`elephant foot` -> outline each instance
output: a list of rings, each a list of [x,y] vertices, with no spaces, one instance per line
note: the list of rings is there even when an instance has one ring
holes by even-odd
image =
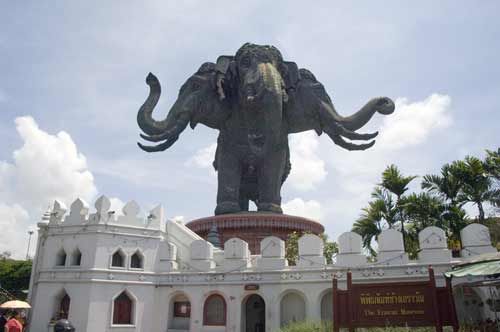
[[[280,205],[272,203],[259,203],[258,206],[258,211],[264,211],[282,214],[283,212]]]
[[[218,204],[215,210],[215,215],[225,214],[234,213],[240,212],[241,210],[239,203],[235,202],[226,201]]]

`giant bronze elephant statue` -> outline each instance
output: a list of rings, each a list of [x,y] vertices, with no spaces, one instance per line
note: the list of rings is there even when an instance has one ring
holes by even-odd
[[[375,113],[388,114],[394,112],[394,104],[391,99],[384,97],[372,99],[356,113],[348,117],[342,117],[336,111],[322,84],[306,69],[299,69],[295,63],[284,61],[279,51],[274,47],[246,43],[238,50],[235,56],[220,56],[216,63],[206,63],[181,87],[178,98],[165,119],[161,121],[154,120],[151,114],[160,96],[160,85],[155,75],[149,74],[146,81],[150,88],[150,94],[139,111],[137,118],[140,127],[146,135],[141,135],[146,141],[163,142],[155,146],[146,146],[139,143],[139,147],[148,152],[163,151],[173,144],[188,124],[193,128],[199,123],[220,131],[214,165],[218,173],[218,186],[216,214],[232,213],[248,210],[248,199],[255,201],[259,211],[268,211],[282,213],[280,189],[290,170],[288,143],[288,134],[314,130],[320,135],[323,131],[338,145],[349,150],[365,150],[373,145],[374,141],[359,145],[346,141],[343,137],[353,140],[372,140],[378,133],[362,134],[354,132],[365,125]]]

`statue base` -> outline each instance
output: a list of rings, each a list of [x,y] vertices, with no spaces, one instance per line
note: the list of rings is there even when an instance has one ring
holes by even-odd
[[[324,228],[320,223],[306,218],[289,215],[273,213],[253,212],[246,212],[242,213],[218,215],[194,220],[186,224],[187,227],[206,240],[210,230],[215,223],[222,248],[226,241],[235,237],[247,241],[251,254],[260,254],[260,243],[265,237],[272,236],[278,237],[285,241],[287,240],[289,234],[293,232],[308,232],[318,235],[324,232]]]

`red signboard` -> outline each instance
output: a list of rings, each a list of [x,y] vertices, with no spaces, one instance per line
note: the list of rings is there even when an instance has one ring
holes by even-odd
[[[435,326],[438,331],[442,331],[442,326],[454,326],[454,331],[458,331],[458,325],[450,286],[448,281],[446,287],[439,288],[435,286],[435,280],[433,271],[430,267],[429,272],[430,277],[428,281],[417,282],[353,284],[351,271],[347,277],[347,290],[338,290],[336,278],[333,282],[334,331],[339,331],[339,327],[346,327],[352,331],[356,328],[401,326],[417,327],[422,326]]]

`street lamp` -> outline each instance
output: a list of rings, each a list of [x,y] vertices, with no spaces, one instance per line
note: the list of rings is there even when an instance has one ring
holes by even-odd
[[[30,248],[31,236],[32,236],[34,232],[33,230],[29,230],[28,232],[29,236],[28,245],[26,256],[26,260],[30,259],[29,258],[29,252]]]

